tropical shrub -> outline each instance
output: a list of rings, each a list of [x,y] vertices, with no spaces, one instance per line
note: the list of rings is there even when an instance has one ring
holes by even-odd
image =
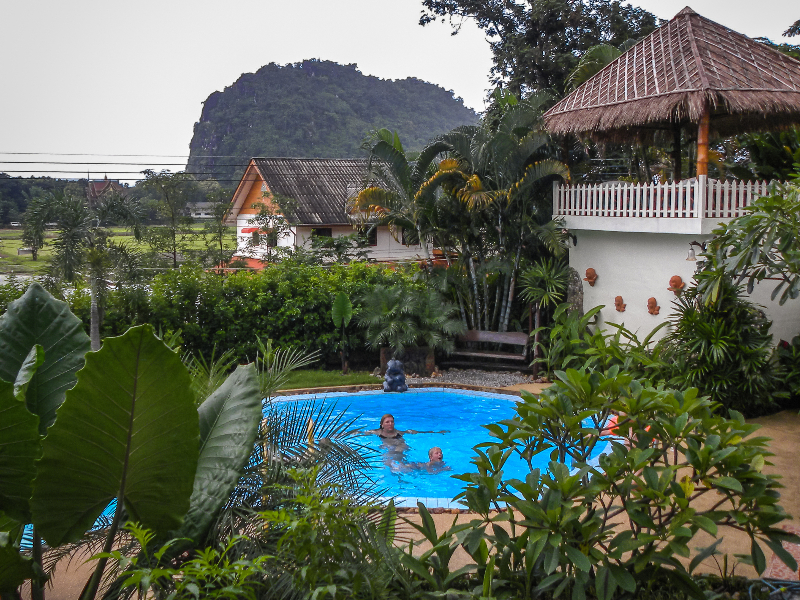
[[[377,504],[359,502],[349,496],[348,491],[340,485],[319,480],[319,466],[308,469],[293,469],[288,472],[291,481],[290,485],[272,487],[274,491],[290,492],[291,500],[276,510],[263,511],[262,517],[280,536],[274,558],[269,563],[270,579],[290,581],[293,588],[310,597],[324,597],[329,595],[333,598],[383,597],[392,574],[383,563],[393,539],[395,511],[391,505],[376,521],[369,518],[379,508]]]
[[[358,322],[366,331],[367,342],[371,348],[390,347],[395,358],[401,358],[409,346],[426,346],[434,350],[452,351],[454,345],[453,337],[466,329],[463,322],[455,317],[458,311],[457,306],[445,300],[440,293],[432,289],[411,289],[398,286],[388,287],[379,285],[360,297],[361,308],[358,313]]]
[[[78,318],[35,283],[0,317],[0,338],[15,341],[0,348],[0,416],[13,426],[0,429],[0,447],[14,446],[18,451],[0,457],[0,592],[10,592],[26,579],[32,579],[36,598],[43,582],[41,540],[54,549],[79,542],[107,505],[116,499],[113,521],[104,531],[104,552],[109,552],[126,514],[165,536],[199,540],[206,534],[234,488],[250,456],[261,416],[261,397],[256,370],[252,365],[240,367],[197,408],[189,374],[180,357],[153,334],[151,326],[139,326],[116,338],[107,338],[100,351],[88,353],[89,341]],[[96,595],[107,558],[101,558],[83,596],[90,600]],[[33,523],[33,557],[19,551],[23,525]]]
[[[777,392],[779,380],[772,360],[772,337],[769,331],[771,323],[759,309],[743,297],[743,287],[735,284],[727,272],[707,269],[696,275],[697,285],[688,289],[674,301],[675,311],[671,321],[672,329],[667,338],[669,360],[665,375],[670,384],[681,388],[695,387],[725,409],[733,409],[749,416],[756,416],[775,409],[773,397]],[[704,294],[702,290],[713,284],[714,294]]]
[[[606,373],[589,370],[558,372],[558,381],[538,398],[524,392],[513,418],[486,427],[495,440],[475,447],[477,472],[458,476],[467,486],[460,497],[479,517],[467,525],[456,525],[436,546],[443,550],[460,544],[475,562],[464,569],[477,572],[468,580],[489,590],[484,596],[530,598],[544,594],[576,598],[655,597],[667,586],[682,594],[704,597],[691,575],[702,561],[716,553],[725,527],[747,532],[751,541],[751,554],[738,556],[761,573],[766,568],[765,545],[794,570],[798,566],[780,542],[798,538],[775,526],[788,517],[778,504],[779,477],[762,472],[769,455],[766,438],[753,436],[759,426],[746,423],[738,412],[724,418],[714,402],[692,389],[682,392],[657,389],[613,367]],[[503,468],[513,454],[528,462],[530,470],[524,480],[506,479]],[[697,535],[703,531],[718,539],[687,562]],[[543,454],[550,459],[546,472],[533,465],[533,458]],[[607,453],[590,460],[607,444]],[[617,415],[616,425],[608,426],[611,415]],[[714,497],[713,506],[700,500]]]
[[[106,314],[105,331],[109,335],[124,331],[133,321],[145,319],[160,331],[181,331],[184,350],[209,358],[216,348],[218,352],[233,348],[236,362],[253,359],[257,351],[256,338],[272,339],[278,347],[297,347],[309,352],[317,350],[325,357],[337,356],[342,337],[333,323],[331,310],[336,296],[340,291],[353,299],[376,285],[410,285],[413,271],[393,270],[386,267],[361,263],[346,265],[317,266],[287,260],[258,272],[239,272],[222,277],[195,267],[188,266],[156,276],[152,282],[149,304],[145,303],[138,288],[129,288],[112,293]],[[347,333],[346,346],[352,350],[365,350],[365,341],[361,331],[351,328]]]
[[[139,598],[150,597],[162,598],[168,597],[172,600],[189,600],[201,598],[208,600],[222,599],[229,600],[254,600],[258,597],[257,592],[262,585],[261,576],[264,564],[270,557],[261,556],[250,559],[241,558],[231,559],[236,544],[247,539],[242,536],[236,536],[226,541],[221,548],[210,547],[199,550],[195,556],[184,562],[178,567],[163,563],[164,557],[172,553],[179,540],[172,539],[153,552],[150,546],[156,539],[156,533],[129,522],[125,525],[141,550],[136,556],[130,557],[120,550],[96,554],[93,559],[111,559],[116,561],[118,569],[124,573],[117,585],[122,592],[136,592]]]

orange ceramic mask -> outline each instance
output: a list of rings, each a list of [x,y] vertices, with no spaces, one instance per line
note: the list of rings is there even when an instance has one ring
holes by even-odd
[[[615,299],[615,307],[618,312],[624,312],[627,305],[623,303],[623,299],[622,296],[616,296]]]
[[[590,286],[594,286],[598,276],[594,268],[589,268],[585,271],[586,276],[583,280],[588,282]]]
[[[686,284],[683,282],[681,276],[675,275],[670,278],[668,290],[674,292],[676,296],[682,291]]]
[[[655,297],[648,298],[647,305],[649,314],[654,315],[658,315],[660,310],[660,306],[658,306]]]

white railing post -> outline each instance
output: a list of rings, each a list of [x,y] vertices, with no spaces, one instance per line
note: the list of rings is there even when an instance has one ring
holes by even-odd
[[[702,231],[702,224],[708,202],[708,175],[700,175],[696,178],[694,194],[694,217],[697,218],[700,225],[700,231]]]

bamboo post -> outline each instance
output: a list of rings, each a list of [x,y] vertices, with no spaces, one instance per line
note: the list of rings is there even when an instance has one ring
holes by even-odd
[[[706,102],[703,109],[698,128],[697,149],[697,168],[696,172],[698,177],[702,175],[708,175],[708,153],[709,131],[709,124],[710,120],[709,107],[708,103]]]
[[[696,198],[697,217],[702,220],[706,209],[707,203],[708,157],[709,135],[710,112],[708,100],[704,104],[698,128],[696,173],[697,177],[695,198]]]

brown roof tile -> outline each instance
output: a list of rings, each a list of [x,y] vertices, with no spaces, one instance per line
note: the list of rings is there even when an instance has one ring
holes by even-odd
[[[294,158],[254,158],[253,160],[259,172],[273,193],[294,199],[297,203],[292,215],[287,215],[290,221],[300,224],[352,224],[344,207],[349,194],[359,189],[366,172],[366,161],[361,159],[316,159]]]

